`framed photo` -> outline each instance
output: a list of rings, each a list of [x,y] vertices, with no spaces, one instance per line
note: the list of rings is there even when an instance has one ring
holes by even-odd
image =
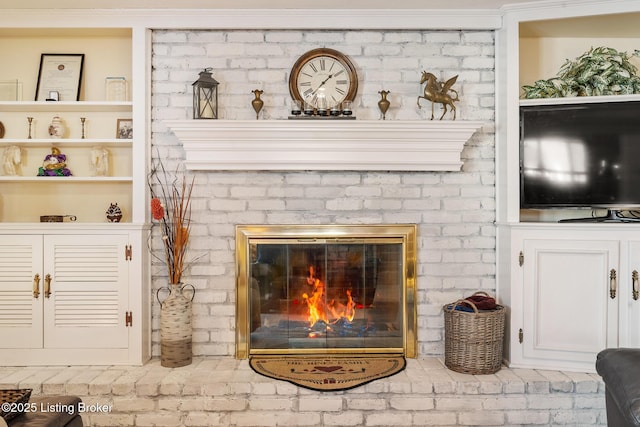
[[[52,92],[58,92],[58,101],[78,101],[80,96],[80,88],[83,70],[84,54],[42,54],[41,56],[35,101],[44,101],[50,99],[49,96]]]
[[[116,139],[133,139],[133,119],[118,119],[117,122]]]

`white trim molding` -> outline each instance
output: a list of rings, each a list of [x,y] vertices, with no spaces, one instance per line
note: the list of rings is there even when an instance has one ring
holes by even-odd
[[[483,123],[478,121],[426,121],[318,120],[184,120],[164,122],[179,139],[185,150],[185,168],[192,170],[314,170],[425,171],[460,171],[462,164],[461,153],[465,143],[481,128]]]
[[[4,9],[0,15],[0,27],[17,28],[40,27],[44,28],[71,27],[89,28],[93,26],[103,28],[122,28],[138,26],[153,29],[166,29],[187,28],[192,30],[201,29],[289,29],[302,30],[355,28],[363,30],[386,29],[408,29],[421,30],[425,29],[458,30],[494,30],[502,27],[502,12],[495,10],[471,9],[442,10],[421,9],[224,9],[106,9],[31,9],[27,12],[23,9]]]

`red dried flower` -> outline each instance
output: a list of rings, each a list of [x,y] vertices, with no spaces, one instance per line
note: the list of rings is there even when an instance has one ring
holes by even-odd
[[[159,255],[151,251],[154,257],[165,262],[167,266],[169,283],[180,283],[182,275],[185,269],[187,247],[188,243],[191,219],[191,194],[194,182],[193,177],[188,184],[184,176],[176,173],[168,173],[159,159],[152,166],[148,179],[149,190],[151,197],[151,212],[153,218],[156,222],[163,245],[163,250]]]
[[[154,219],[159,220],[163,219],[165,214],[164,209],[159,198],[152,198],[151,201],[151,209],[152,215]]]

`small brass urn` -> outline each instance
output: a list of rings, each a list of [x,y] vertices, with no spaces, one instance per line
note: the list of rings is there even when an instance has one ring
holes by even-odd
[[[263,92],[263,90],[256,89],[251,92],[254,93],[255,98],[251,101],[251,103],[253,108],[256,113],[256,119],[260,118],[259,117],[259,114],[264,104],[263,100],[260,97]]]
[[[387,100],[387,96],[390,92],[391,91],[382,90],[378,92],[381,96],[381,98],[378,102],[378,106],[380,110],[382,113],[382,119],[385,120],[386,116],[386,112],[387,112],[390,106],[390,102],[391,101]]]

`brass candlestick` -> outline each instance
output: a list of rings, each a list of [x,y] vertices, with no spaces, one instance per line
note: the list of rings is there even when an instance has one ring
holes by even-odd
[[[32,139],[32,125],[33,117],[27,117],[28,122],[29,126],[28,131],[28,139]]]
[[[86,119],[85,117],[81,117],[80,119],[81,121],[82,131],[81,138],[84,139],[85,139],[85,123]]]
[[[263,90],[256,89],[252,91],[253,92],[255,97],[251,102],[253,108],[256,113],[256,119],[258,119],[259,115],[259,113],[261,110],[264,104],[263,99],[262,101],[260,97],[263,92]]]
[[[382,90],[378,92],[381,96],[381,98],[378,102],[378,106],[380,110],[382,113],[382,119],[385,120],[386,116],[386,112],[387,112],[390,106],[390,101],[387,100],[387,96],[390,92],[391,91]]]

